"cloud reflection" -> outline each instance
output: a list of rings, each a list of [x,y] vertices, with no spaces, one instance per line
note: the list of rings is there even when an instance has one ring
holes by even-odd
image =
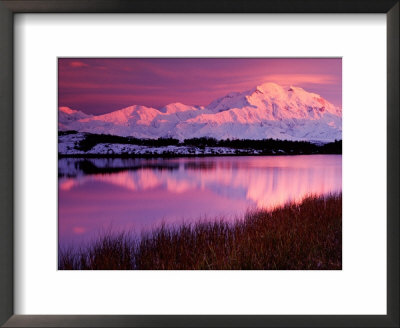
[[[148,230],[156,227],[162,222],[179,224],[183,221],[190,222],[196,221],[200,218],[217,218],[234,219],[241,216],[248,208],[270,208],[301,199],[310,194],[320,195],[342,191],[341,155],[312,155],[308,156],[221,157],[207,158],[153,159],[149,160],[139,159],[59,159],[59,235],[61,244],[87,240],[96,235],[98,231],[111,225],[118,230],[123,229]],[[84,170],[91,166],[90,174]]]
[[[290,157],[286,156],[274,157],[239,158],[236,163],[232,163],[230,159],[219,159],[212,163],[208,160],[203,165],[192,163],[192,160],[177,160],[180,169],[174,170],[158,170],[145,167],[141,169],[123,171],[110,174],[103,174],[83,175],[71,178],[61,178],[59,186],[60,190],[73,192],[72,189],[90,182],[108,183],[135,192],[144,191],[157,188],[172,193],[180,193],[192,190],[212,191],[230,198],[234,198],[238,191],[245,191],[245,199],[251,201],[258,207],[269,208],[284,204],[289,201],[299,200],[310,194],[320,195],[341,190],[341,156],[304,156]]]

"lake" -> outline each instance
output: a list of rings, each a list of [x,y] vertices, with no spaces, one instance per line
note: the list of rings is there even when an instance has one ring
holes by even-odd
[[[138,233],[156,228],[163,224],[178,225],[183,222],[194,222],[200,220],[227,220],[231,221],[241,219],[246,211],[258,208],[270,209],[284,204],[290,201],[299,201],[309,194],[320,195],[342,192],[342,155],[305,155],[303,156],[257,156],[151,159],[121,159],[101,158],[97,159],[65,158],[59,159],[59,211],[58,222],[60,246],[78,246],[93,239],[103,231],[130,231]]]

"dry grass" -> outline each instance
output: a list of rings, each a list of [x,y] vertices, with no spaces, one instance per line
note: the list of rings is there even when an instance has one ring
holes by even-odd
[[[187,224],[175,228],[163,226],[139,238],[134,238],[132,234],[123,233],[115,235],[110,233],[102,236],[88,246],[75,251],[71,250],[60,251],[59,268],[65,270],[232,270],[340,270],[342,266],[342,196],[339,194],[326,197],[308,197],[300,204],[290,204],[272,211],[255,211],[247,213],[244,219],[234,223],[220,222],[203,222],[191,225]]]

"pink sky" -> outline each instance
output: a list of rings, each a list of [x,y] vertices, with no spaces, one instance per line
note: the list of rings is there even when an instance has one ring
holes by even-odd
[[[286,86],[291,85],[301,87],[308,91],[317,93],[334,104],[341,107],[342,103],[342,67],[340,58],[304,58],[300,59],[284,58],[149,58],[145,59],[135,58],[60,58],[58,62],[58,96],[59,106],[67,106],[91,114],[103,114],[132,105],[143,105],[156,108],[161,108],[169,103],[180,102],[189,105],[207,105],[212,101],[233,91],[245,91],[265,82],[273,82]]]

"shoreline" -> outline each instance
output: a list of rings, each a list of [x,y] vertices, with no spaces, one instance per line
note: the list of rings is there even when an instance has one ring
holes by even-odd
[[[256,210],[246,213],[241,220],[231,223],[222,221],[200,222],[172,227],[163,225],[138,237],[122,232],[115,235],[108,233],[99,236],[85,247],[79,247],[75,249],[59,249],[58,270],[342,270],[342,193],[323,196],[308,196],[299,203],[290,203],[271,210]]]
[[[98,154],[60,154],[59,152],[58,157],[59,159],[64,158],[123,158],[127,159],[132,158],[145,158],[143,159],[161,158],[165,159],[172,158],[189,158],[220,157],[253,157],[266,156],[271,157],[294,156],[315,156],[322,155],[320,156],[329,155],[343,155],[340,153],[298,153],[266,154],[251,154],[247,153],[237,154],[161,154]]]
[[[335,140],[334,142],[320,143],[308,141],[301,141],[270,139],[262,139],[258,140],[246,139],[236,139],[232,140],[228,139],[218,140],[206,137],[181,140],[170,138],[146,139],[139,139],[131,137],[124,137],[112,135],[106,135],[72,132],[59,132],[58,145],[58,153],[59,157],[151,157],[193,157],[216,156],[269,156],[292,155],[342,154],[342,140]]]

